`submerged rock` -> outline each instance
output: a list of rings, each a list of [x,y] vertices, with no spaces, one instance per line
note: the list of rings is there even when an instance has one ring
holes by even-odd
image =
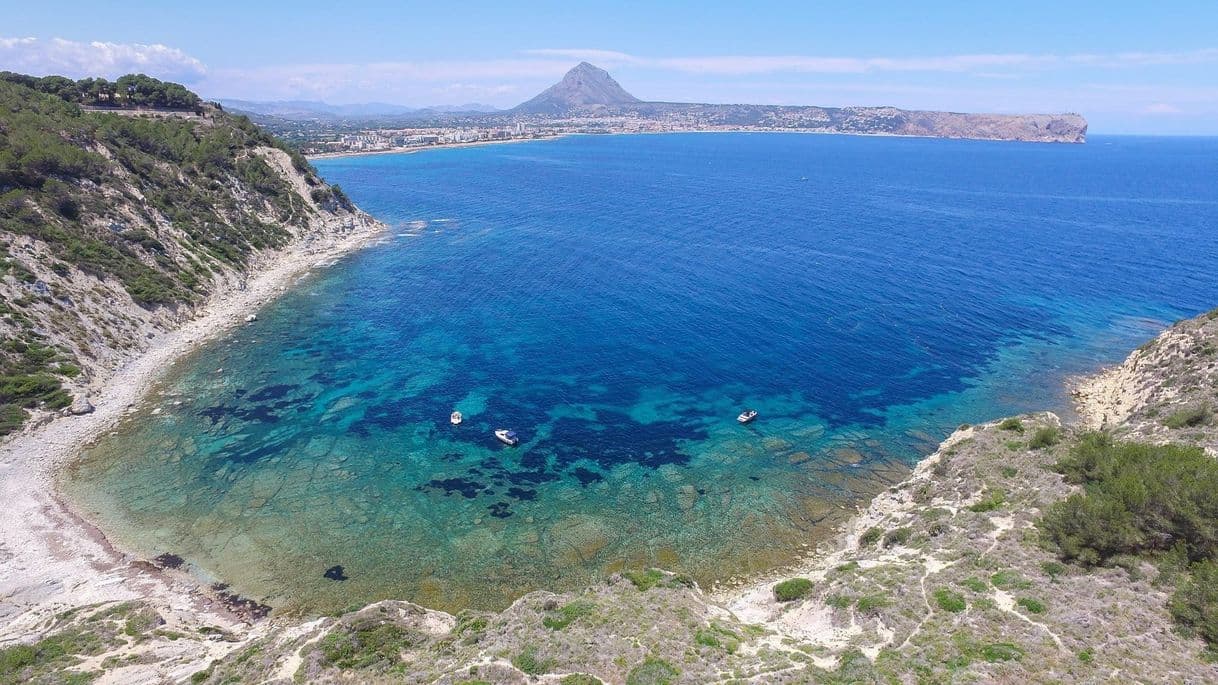
[[[345,574],[343,565],[335,565],[326,570],[323,575],[326,578],[335,581],[344,581],[350,578]]]

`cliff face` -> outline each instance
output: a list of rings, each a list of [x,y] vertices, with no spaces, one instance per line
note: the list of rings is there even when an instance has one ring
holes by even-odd
[[[372,224],[339,190],[324,183],[306,161],[246,121],[204,104],[188,110],[142,112],[133,110],[92,111],[20,83],[0,79],[0,302],[0,434],[16,429],[30,412],[41,415],[67,407],[127,358],[143,349],[155,333],[178,325],[216,290],[239,287],[246,275],[282,247],[343,234]]]

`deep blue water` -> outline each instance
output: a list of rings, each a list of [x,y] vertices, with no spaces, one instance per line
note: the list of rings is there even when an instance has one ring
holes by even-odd
[[[792,560],[857,500],[889,484],[956,425],[1041,408],[1067,410],[1062,380],[1120,358],[1168,322],[1218,305],[1218,139],[1094,138],[1084,146],[781,134],[676,134],[571,138],[533,143],[318,161],[316,166],[366,210],[393,226],[386,242],[344,260],[270,306],[256,324],[202,350],[168,382],[161,397],[79,466],[72,488],[114,534],[147,553],[178,552],[199,570],[278,605],[320,610],[393,595],[441,607],[500,606],[529,588],[573,586],[626,566],[663,565],[711,582]],[[520,431],[522,445],[503,449],[490,435],[499,426]],[[749,428],[733,420],[746,405],[762,414]],[[325,580],[322,570],[342,563],[350,581]],[[446,422],[453,407],[467,415],[459,429]]]

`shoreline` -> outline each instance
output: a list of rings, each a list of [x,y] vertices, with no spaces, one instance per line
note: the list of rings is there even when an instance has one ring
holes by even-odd
[[[579,132],[560,133],[531,138],[480,141],[364,151],[330,152],[305,155],[308,160],[403,154],[410,154],[431,150],[453,149],[517,143],[540,142],[576,136],[621,136],[636,135],[640,136],[661,135],[740,133],[773,134],[799,134],[869,138],[889,138],[1012,143],[1029,144],[1066,145],[1087,144],[1056,141],[1037,141],[996,138],[953,137],[890,133],[882,132],[868,133],[798,129],[699,129],[652,131],[618,131],[591,133]]]
[[[518,143],[523,143],[554,140],[578,134],[570,134],[564,133],[531,138],[524,138],[500,140],[475,141],[469,142],[432,145],[352,152],[330,152],[306,155],[307,160],[328,159],[403,154],[413,154],[426,151],[477,147]]]
[[[386,226],[368,217],[349,235],[304,236],[289,247],[263,256],[263,266],[254,266],[243,289],[226,286],[213,293],[189,321],[154,338],[148,347],[113,371],[92,395],[93,412],[79,416],[61,416],[16,434],[0,445],[0,495],[8,504],[0,513],[0,646],[29,637],[54,614],[66,608],[115,600],[144,599],[160,606],[169,616],[207,616],[207,620],[233,627],[246,621],[229,611],[198,582],[185,574],[163,570],[124,551],[79,513],[59,488],[60,475],[92,441],[118,423],[176,363],[205,343],[231,330],[310,273],[385,237]]]

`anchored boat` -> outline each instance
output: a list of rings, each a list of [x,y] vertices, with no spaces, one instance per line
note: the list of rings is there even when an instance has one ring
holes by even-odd
[[[519,439],[515,431],[504,429],[499,429],[494,431],[494,434],[497,439],[509,446],[515,446],[519,443]]]
[[[752,421],[757,417],[758,413],[757,411],[751,409],[747,409],[737,416],[737,421],[741,424],[746,424]]]
[[[461,424],[463,417],[460,411],[453,411],[450,416],[450,423],[455,426]]]

